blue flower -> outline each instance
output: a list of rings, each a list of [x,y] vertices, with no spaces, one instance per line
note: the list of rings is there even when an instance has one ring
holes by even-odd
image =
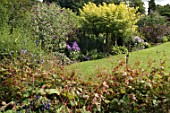
[[[39,43],[39,41],[37,39],[35,43],[36,43],[37,46]]]
[[[40,97],[38,94],[36,97],[39,101]]]
[[[46,107],[46,109],[50,109],[50,103],[49,101]]]

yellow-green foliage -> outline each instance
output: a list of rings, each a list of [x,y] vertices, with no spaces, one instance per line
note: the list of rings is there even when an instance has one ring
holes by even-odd
[[[139,15],[140,14],[136,13],[137,9],[131,8],[126,5],[123,3],[119,4],[121,5],[109,4],[103,3],[102,5],[96,6],[96,4],[89,2],[90,3],[86,4],[85,5],[80,11],[80,17],[83,24],[88,30],[94,30],[98,32],[96,33],[111,33],[123,36],[128,36],[136,32],[136,30],[137,26],[135,25],[138,19],[139,19]]]

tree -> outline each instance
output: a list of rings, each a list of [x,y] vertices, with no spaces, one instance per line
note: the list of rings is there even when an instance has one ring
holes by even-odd
[[[81,11],[80,9],[80,16],[82,24],[82,28],[86,34],[93,34],[99,37],[103,38],[103,51],[108,52],[113,45],[123,45],[133,33],[137,32],[136,31],[137,26],[135,25],[138,19],[137,17],[139,17],[137,13],[136,14],[136,9],[132,8],[129,7],[122,3],[119,5],[102,3],[104,4],[102,5],[97,6],[97,5],[93,3],[89,3],[84,5]]]
[[[54,2],[61,6],[62,7],[69,8],[71,9],[78,14],[79,14],[79,9],[81,9],[84,5],[85,4],[89,2],[92,2],[96,4],[97,5],[102,4],[104,2],[108,4],[113,3],[117,5],[118,5],[123,2],[130,2],[130,6],[135,7],[135,8],[138,7],[138,12],[143,13],[145,12],[144,3],[143,4],[142,0],[45,0],[42,2],[47,2],[51,3]]]
[[[155,0],[151,0],[147,2],[149,3],[148,14],[154,13],[153,12],[157,9],[156,8]]]
[[[142,0],[129,0],[130,2],[130,6],[135,8],[139,7],[138,8],[137,12],[141,12],[139,13],[143,14],[145,13],[144,1],[143,3]]]
[[[168,16],[166,17],[170,18],[170,4],[166,4],[168,5],[160,6],[162,5],[157,5],[156,7],[156,11],[162,16]]]
[[[79,13],[79,8],[82,8],[85,3],[91,2],[94,0],[43,0],[43,2],[47,2],[52,3],[53,2],[62,7],[71,9],[72,11],[77,13],[78,15]]]
[[[132,7],[137,8],[138,6],[138,11],[136,12],[139,12],[143,14],[145,11],[144,4],[145,3],[141,1],[143,0],[94,0],[94,3],[97,4],[102,4],[104,2],[108,4],[111,3],[115,3],[113,4],[119,5],[119,4],[124,2],[125,3],[129,4],[131,8]]]

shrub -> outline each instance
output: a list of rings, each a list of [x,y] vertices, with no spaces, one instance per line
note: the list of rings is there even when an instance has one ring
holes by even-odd
[[[162,41],[163,43],[168,42],[168,37],[167,36],[163,36]]]
[[[30,27],[30,24],[27,20],[29,16],[30,18],[30,15],[29,15],[33,4],[36,3],[36,0],[13,0],[11,1],[7,0],[3,0],[2,2],[1,0],[0,9],[0,13],[1,11],[0,18],[1,16],[0,23],[0,27],[7,27],[3,25],[8,25],[10,28],[10,34],[13,33],[13,29],[15,29],[19,27],[19,28],[24,26],[24,29],[22,29],[23,31],[29,27]]]
[[[168,37],[168,41],[170,41],[170,34],[168,34],[167,39]]]
[[[35,42],[36,41],[32,38],[31,27],[31,17],[30,10],[35,0],[30,1],[24,0],[15,0],[11,1],[5,0],[0,4],[0,10],[2,18],[0,20],[0,59],[4,58],[5,57],[9,57],[10,55],[11,54],[16,54],[23,50],[31,51],[33,53],[41,53],[43,52]]]
[[[38,43],[43,47],[41,48],[49,52],[50,51],[64,52],[63,51],[66,46],[66,41],[74,36],[78,25],[76,15],[68,9],[64,9],[59,7],[54,4],[48,4],[40,3],[36,5],[35,5],[32,12],[33,12],[32,19],[32,26],[33,36],[36,38],[37,42]]]
[[[156,13],[153,13],[153,14],[146,16],[142,18],[138,21],[139,31],[140,32],[142,33],[145,38],[145,41],[152,43],[158,43],[159,41],[159,37],[161,37],[168,34],[169,30],[169,27],[167,26],[167,22],[165,18]]]
[[[59,59],[58,60],[57,64],[60,65],[67,65],[72,63],[72,60],[71,62],[70,58],[67,57],[65,53],[53,52],[53,55],[57,58],[55,59]]]
[[[94,50],[86,51],[86,53],[84,57],[85,62],[86,61],[91,60],[101,59],[106,57],[109,55],[107,54],[102,52],[98,52],[98,50],[96,49],[92,49]]]
[[[129,67],[125,66],[125,62],[121,61],[119,65],[112,70],[112,74],[108,73],[102,69],[97,71],[98,76],[95,80],[100,82],[96,84],[89,82],[82,81],[77,78],[77,74],[74,70],[72,73],[68,72],[62,67],[57,66],[55,62],[46,60],[42,63],[33,68],[30,64],[29,58],[30,54],[27,59],[25,63],[21,60],[14,61],[8,60],[0,63],[0,90],[0,96],[1,100],[0,111],[8,111],[13,109],[13,112],[17,111],[24,112],[84,112],[129,112],[133,113],[140,112],[147,112],[151,113],[156,112],[168,112],[170,103],[170,93],[169,89],[170,87],[170,76],[164,69],[164,63],[161,59],[160,66],[156,67],[152,67],[148,65],[149,70],[144,70],[136,64],[134,68]]]
[[[150,43],[146,42],[144,42],[144,47],[146,48],[150,48],[152,45]]]
[[[128,52],[127,48],[123,46],[113,46],[110,53],[112,55],[116,55],[123,54],[127,54]]]
[[[30,30],[28,29],[23,30],[23,27],[15,28],[14,27],[13,32],[14,33],[10,34],[10,26],[5,26],[1,29],[0,34],[0,59],[5,57],[9,57],[11,53],[12,54],[22,51],[20,50],[25,50],[29,51],[33,53],[43,53],[43,52],[38,45],[37,46],[34,40],[30,40],[32,39]]]
[[[56,65],[56,60],[47,60],[38,63],[33,60],[30,60],[30,55],[25,56],[25,54],[22,54],[23,56],[16,60],[4,60],[0,64],[0,100],[1,102],[0,107],[0,111],[4,111],[2,112],[13,110],[13,112],[52,112],[118,112],[147,112],[151,113],[156,112],[168,112],[170,103],[170,90],[169,92],[170,84],[170,75],[164,70],[165,62],[161,60],[160,62],[160,66],[155,67],[154,63],[153,66],[148,65],[149,70],[143,70],[137,63],[133,68],[126,66],[124,61],[121,61],[119,65],[112,69],[112,74],[111,74],[104,70],[100,69],[96,72],[97,76],[96,81],[100,81],[96,84],[91,82],[87,82],[80,80],[77,76],[77,72],[74,71],[70,72],[66,70],[62,67]]]

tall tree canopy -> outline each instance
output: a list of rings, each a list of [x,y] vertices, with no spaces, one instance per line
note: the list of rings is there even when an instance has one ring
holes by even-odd
[[[135,8],[138,7],[138,12],[143,13],[144,13],[145,9],[144,6],[144,2],[143,4],[142,0],[44,0],[44,2],[48,2],[52,3],[50,2],[55,2],[62,7],[69,8],[73,10],[73,11],[78,13],[79,15],[79,8],[82,8],[84,5],[85,4],[89,2],[95,3],[97,5],[102,4],[104,2],[108,4],[110,3],[114,3],[114,4],[118,5],[123,2],[130,3],[130,6],[135,7]]]
[[[143,15],[145,12],[144,2],[141,1],[143,0],[129,0],[130,2],[130,6],[136,8],[138,7],[138,12],[142,13]]]
[[[162,5],[157,5],[156,9],[159,13],[161,16],[168,16],[166,17],[170,18],[170,4],[166,4],[168,5],[160,6]]]
[[[148,14],[149,14],[153,13],[156,9],[156,7],[155,0],[152,0],[148,1],[149,6],[148,10]]]

